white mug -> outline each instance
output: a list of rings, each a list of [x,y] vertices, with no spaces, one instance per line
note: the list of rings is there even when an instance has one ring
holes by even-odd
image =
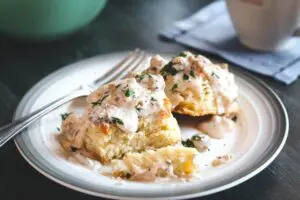
[[[300,20],[299,5],[300,7],[300,0],[227,0],[227,6],[236,31],[242,44],[253,49],[266,51],[281,50],[289,47],[292,41],[291,38],[293,34],[296,30]]]

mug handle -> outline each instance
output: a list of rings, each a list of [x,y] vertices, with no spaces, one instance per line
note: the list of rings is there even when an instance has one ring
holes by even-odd
[[[298,28],[297,29],[294,33],[294,36],[300,36],[300,27]]]
[[[300,16],[299,15],[297,20],[298,22],[295,32],[294,30],[294,36],[300,36]],[[297,1],[297,12],[300,12],[300,1]]]

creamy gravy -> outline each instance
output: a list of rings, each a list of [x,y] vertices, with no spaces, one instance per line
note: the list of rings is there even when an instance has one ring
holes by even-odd
[[[196,134],[200,136],[203,140],[208,148],[207,150],[198,153],[198,155],[194,158],[198,166],[198,170],[193,178],[199,178],[207,176],[211,173],[215,173],[214,169],[220,166],[214,166],[214,162],[218,157],[226,155],[233,156],[234,159],[234,155],[231,154],[233,149],[237,142],[240,132],[241,128],[241,124],[237,122],[234,128],[233,132],[227,132],[221,139],[217,139],[206,134],[200,132],[193,127],[197,122],[196,120],[191,123],[190,120],[184,119],[183,122],[180,118],[178,121],[180,125],[183,135],[184,140]],[[109,176],[112,172],[113,166],[109,165],[103,166],[97,161],[75,153],[75,154],[68,159],[72,162],[76,163],[85,167],[97,173],[100,173]],[[173,181],[171,182],[182,181],[186,181],[186,179],[181,179],[169,177],[167,178],[157,178],[156,182],[165,182]],[[228,126],[226,118],[224,123],[224,118],[221,117],[221,121],[223,124],[217,124],[220,126]],[[213,123],[214,119],[210,121],[205,123]],[[122,182],[123,180],[119,180]],[[230,162],[230,160],[227,161]]]
[[[89,109],[88,116],[91,121],[95,123],[105,121],[115,121],[117,126],[125,132],[131,133],[137,131],[139,123],[139,117],[143,116],[155,118],[157,112],[163,108],[164,98],[166,98],[164,91],[165,86],[163,78],[157,75],[146,75],[135,77],[130,77],[123,80],[111,83],[101,88],[94,92],[88,97]],[[236,141],[237,133],[235,130],[235,123],[224,117],[214,116],[210,121],[204,122],[198,125],[198,129],[207,134],[201,134],[205,139],[205,143],[207,150],[198,153],[196,160],[199,166],[199,172],[196,176],[200,175],[213,168],[212,163],[218,156],[224,155],[230,153]],[[196,57],[201,60],[203,71],[208,78],[214,91],[217,95],[218,109],[219,113],[225,112],[228,107],[229,103],[233,101],[238,96],[233,75],[223,69],[219,66],[211,67],[212,63],[204,57],[198,56]],[[202,91],[202,77],[192,77],[191,72],[193,69],[191,60],[186,57],[180,57],[174,67],[180,72],[173,76],[169,76],[177,82],[180,86],[175,89],[181,91],[191,90],[199,94],[199,91]],[[76,154],[70,158],[72,162],[76,162],[88,168],[103,174],[111,172],[111,166],[103,166],[97,161],[88,158],[81,155]],[[166,63],[163,59],[159,58],[156,64],[162,66]],[[184,74],[188,74],[189,78],[183,78]],[[159,177],[158,181],[165,180]],[[171,91],[169,87],[166,93]],[[171,98],[177,98],[173,95]],[[199,135],[199,131],[193,130],[196,131]]]
[[[218,116],[214,116],[208,121],[202,122],[198,125],[198,129],[202,132],[205,133],[212,138],[218,139],[222,139],[231,134],[235,131],[236,127],[236,125],[232,120],[225,117]]]
[[[238,96],[238,88],[235,83],[234,75],[228,71],[226,67],[221,66],[214,64],[208,59],[200,55],[196,56],[188,52],[184,52],[184,55],[173,58],[170,64],[172,65],[172,71],[170,68],[166,77],[167,87],[165,91],[167,96],[171,99],[172,104],[172,108],[175,108],[179,103],[185,99],[192,101],[194,97],[200,98],[203,92],[203,87],[207,87],[206,86],[207,79],[214,93],[216,98],[217,108],[218,114],[223,114],[230,110],[231,106],[236,100]],[[151,65],[148,71],[156,72],[164,67],[166,62],[160,56],[156,56],[151,59]],[[192,90],[192,93],[188,92]]]
[[[166,97],[164,93],[164,87],[165,87],[163,78],[159,75],[142,74],[135,77],[125,79],[111,83],[95,91],[88,98],[88,103],[91,105],[89,109],[89,117],[91,121],[95,123],[108,122],[113,122],[121,129],[125,132],[132,133],[137,131],[139,124],[139,116],[148,117],[155,117],[158,112],[164,107],[164,100]]]
[[[235,83],[234,76],[233,74],[227,71],[216,65],[214,66],[216,67],[206,66],[203,69],[203,71],[206,75],[207,76],[216,95],[217,106],[219,114],[228,112],[230,104],[235,101],[238,96],[238,89]]]

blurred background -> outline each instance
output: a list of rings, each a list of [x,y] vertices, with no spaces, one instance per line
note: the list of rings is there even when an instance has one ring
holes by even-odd
[[[223,58],[228,54],[217,54],[212,51],[202,51],[188,44],[183,44],[161,34],[179,20],[185,19],[214,1],[210,0],[125,0],[121,1],[115,0],[29,0],[25,1],[17,0],[1,0],[0,5],[0,99],[0,125],[10,122],[17,104],[28,90],[41,79],[57,69],[74,62],[101,54],[129,50],[139,47],[154,52],[165,52],[178,53],[186,48],[219,60]],[[202,199],[208,200],[219,199],[300,199],[300,193],[296,186],[300,181],[299,166],[286,164],[291,158],[286,155],[293,155],[294,159],[298,158],[299,140],[295,134],[290,136],[287,146],[279,157],[269,168],[250,180],[232,189]],[[97,199],[63,187],[51,181],[39,174],[26,163],[17,151],[12,141],[0,150],[0,174],[1,178],[0,185],[1,196],[5,199],[37,198],[50,199],[62,198],[71,199]],[[257,72],[253,73],[244,67],[248,73],[253,74],[263,80],[276,91],[287,107],[291,120],[291,132],[296,133],[298,125],[300,119],[298,115],[300,111],[299,100],[300,83],[297,81],[288,86],[270,75]],[[249,52],[253,58],[258,55],[261,60],[261,55],[270,56],[270,53],[253,51],[243,47],[235,52]],[[292,55],[294,60],[299,60],[295,53],[294,48],[292,54],[288,52],[283,55]],[[224,34],[224,29],[220,28],[214,34]],[[230,47],[232,48],[240,42],[233,40]],[[249,1],[255,4],[260,1]],[[213,35],[210,31],[205,35]],[[235,59],[229,62],[230,63],[235,63]],[[233,64],[233,68],[240,68]]]

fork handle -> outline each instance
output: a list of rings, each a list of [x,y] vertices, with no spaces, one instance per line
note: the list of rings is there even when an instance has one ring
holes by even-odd
[[[0,147],[1,147],[8,141],[23,130],[34,122],[53,110],[58,107],[68,102],[77,97],[83,96],[87,95],[85,91],[81,89],[77,89],[79,90],[75,90],[68,94],[48,104],[37,110],[26,116],[16,120],[8,124],[1,127],[0,128]]]

